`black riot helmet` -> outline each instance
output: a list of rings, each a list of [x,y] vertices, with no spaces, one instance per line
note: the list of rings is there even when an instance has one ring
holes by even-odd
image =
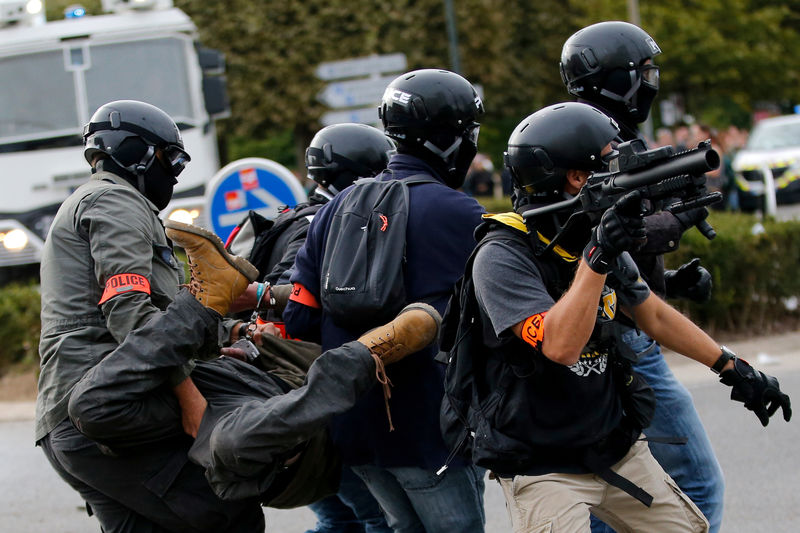
[[[179,129],[170,116],[157,107],[140,101],[122,100],[105,104],[97,109],[84,129],[84,156],[91,165],[97,155],[101,155],[103,169],[115,172],[132,184],[159,209],[163,209],[169,202],[176,179],[191,159],[185,150]]]
[[[450,187],[457,188],[462,185],[470,164],[477,152],[477,141],[480,124],[476,120],[484,112],[483,104],[474,87],[460,75],[446,70],[425,69],[409,72],[398,77],[389,84],[383,96],[379,112],[386,134],[398,143],[398,151],[412,154],[426,161],[439,172]]]
[[[310,178],[336,195],[360,177],[374,176],[385,169],[392,154],[396,152],[395,144],[381,131],[365,124],[346,123],[327,126],[316,133],[305,153],[305,162]]]
[[[598,105],[609,112],[618,120],[628,125],[634,125],[645,121],[659,87],[659,69],[649,61],[662,52],[654,39],[642,29],[630,23],[618,21],[609,21],[591,25],[576,32],[563,45],[560,63],[561,76],[569,92],[581,99]]]
[[[566,181],[566,174],[569,169],[592,171],[600,170],[605,166],[601,152],[619,133],[619,128],[614,120],[590,105],[576,102],[566,102],[546,107],[532,114],[519,123],[510,136],[507,151],[504,155],[504,162],[510,173],[518,196],[539,196],[543,202],[560,196]]]

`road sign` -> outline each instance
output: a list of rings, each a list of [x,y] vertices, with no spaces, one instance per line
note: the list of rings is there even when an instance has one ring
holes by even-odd
[[[358,58],[322,63],[317,67],[316,72],[317,77],[323,80],[330,80],[369,75],[376,73],[405,71],[407,64],[406,56],[402,53],[393,53],[395,54],[378,55],[374,55]]]
[[[323,114],[320,118],[321,123],[326,126],[343,123],[356,123],[377,125],[379,122],[377,104],[371,107],[348,110],[330,112]]]
[[[243,220],[250,209],[269,219],[273,219],[277,216],[279,207],[284,205],[293,206],[307,200],[307,196],[299,181],[289,169],[271,160],[260,158],[245,158],[228,164],[214,175],[206,189],[206,211],[211,228],[224,242],[238,223]]]
[[[386,88],[397,76],[391,75],[329,83],[324,90],[319,93],[318,98],[326,105],[333,108],[353,107],[379,103]]]

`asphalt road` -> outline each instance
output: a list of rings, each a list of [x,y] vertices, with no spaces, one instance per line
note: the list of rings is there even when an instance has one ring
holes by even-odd
[[[795,420],[787,424],[775,416],[767,428],[762,428],[757,419],[740,405],[727,399],[728,389],[718,383],[710,372],[694,363],[687,363],[667,356],[676,374],[692,393],[726,475],[726,511],[722,532],[727,533],[792,533],[800,531],[800,497],[798,493],[798,476],[800,461],[796,443],[800,442],[800,424]],[[23,415],[6,417],[23,419],[0,422],[0,530],[4,533],[77,533],[99,531],[98,522],[87,516],[80,499],[50,468],[42,453],[32,445],[33,424],[23,409]],[[783,389],[800,403],[800,334],[794,334],[773,343],[763,340],[736,347],[740,354],[749,353],[750,361],[779,378]],[[307,508],[288,511],[266,510],[267,531],[277,533],[302,533],[314,525],[314,516]],[[501,492],[496,483],[487,480],[486,501],[487,533],[509,532],[510,528]]]

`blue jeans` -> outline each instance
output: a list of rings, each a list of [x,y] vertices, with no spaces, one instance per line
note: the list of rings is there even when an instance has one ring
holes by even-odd
[[[636,330],[623,333],[623,340],[641,357],[633,368],[642,375],[655,392],[657,402],[654,419],[649,427],[645,429],[645,434],[654,437],[686,437],[689,441],[684,445],[677,445],[649,442],[649,448],[660,465],[674,480],[682,490],[698,507],[709,521],[711,533],[717,533],[721,525],[723,512],[724,482],[723,474],[710,442],[687,389],[676,379],[663,358],[659,345],[645,334]],[[611,531],[608,527],[592,518],[592,533],[599,533]]]
[[[480,533],[484,532],[485,518],[483,497],[484,491],[484,469],[472,465],[463,467],[450,467],[439,477],[435,472],[416,467],[392,467],[386,468],[370,465],[351,466],[354,472],[362,478],[385,512],[388,524],[397,533],[452,533],[461,532]]]
[[[317,523],[314,529],[305,533],[392,533],[377,502],[361,479],[353,473],[349,467],[343,466],[342,476],[338,493],[309,505],[317,517]]]

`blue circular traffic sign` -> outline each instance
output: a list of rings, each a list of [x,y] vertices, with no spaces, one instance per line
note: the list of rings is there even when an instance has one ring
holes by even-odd
[[[261,158],[245,158],[228,164],[214,175],[206,189],[206,210],[211,228],[224,242],[233,230],[245,217],[250,209],[269,219],[275,219],[281,206],[294,206],[307,200],[307,196],[299,181],[290,170],[276,162]]]

